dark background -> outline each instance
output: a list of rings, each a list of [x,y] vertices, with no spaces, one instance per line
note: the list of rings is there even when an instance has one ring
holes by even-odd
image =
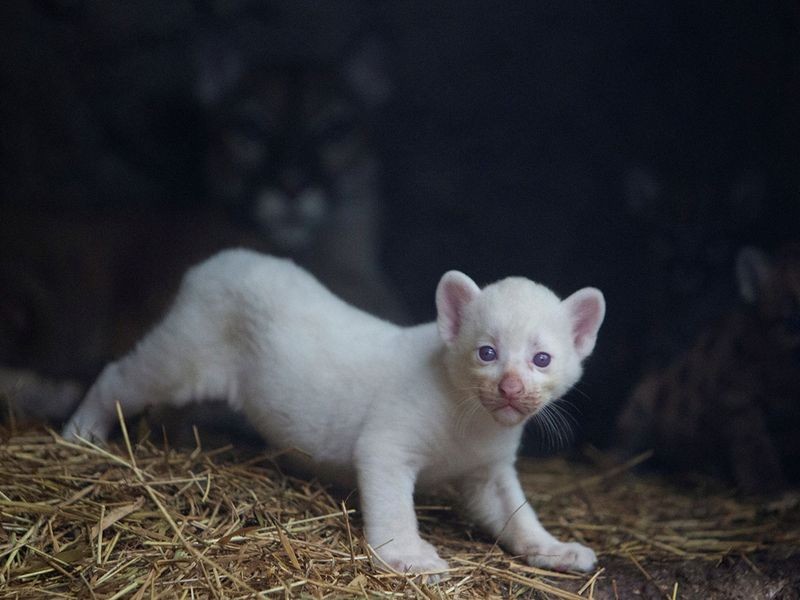
[[[59,214],[188,210],[203,203],[198,116],[192,104],[191,40],[198,29],[213,20],[258,33],[267,47],[293,47],[312,56],[337,57],[354,36],[373,33],[382,41],[393,90],[376,133],[386,199],[382,259],[416,321],[434,318],[433,290],[443,271],[457,267],[484,284],[511,273],[529,276],[565,295],[584,285],[598,286],[607,296],[608,316],[579,394],[574,395],[583,433],[600,444],[607,440],[612,416],[647,365],[662,363],[685,347],[697,331],[736,301],[733,265],[737,249],[749,243],[771,250],[800,235],[800,7],[795,0],[729,1],[517,2],[312,2],[44,0],[8,1],[0,9],[0,192],[3,212],[25,209]],[[39,228],[28,243],[44,244],[58,232]]]

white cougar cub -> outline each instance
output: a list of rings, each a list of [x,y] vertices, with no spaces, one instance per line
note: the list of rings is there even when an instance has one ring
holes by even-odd
[[[432,545],[420,538],[413,502],[414,487],[429,488],[450,481],[458,486],[468,514],[512,554],[522,556],[531,565],[564,570],[592,570],[597,558],[592,550],[579,544],[559,542],[543,528],[524,495],[513,465],[525,421],[570,389],[582,374],[581,362],[592,352],[605,310],[604,298],[598,289],[584,288],[562,301],[550,290],[525,278],[508,278],[481,289],[464,274],[453,270],[443,275],[436,292],[437,322],[405,329],[375,318],[339,300],[293,262],[242,250],[228,250],[189,270],[176,301],[162,322],[125,357],[107,366],[63,432],[65,436],[105,439],[116,420],[116,401],[129,416],[154,403],[183,404],[195,399],[224,398],[244,412],[271,445],[304,449],[316,474],[358,485],[367,541],[387,565],[400,572],[439,572],[448,568]]]

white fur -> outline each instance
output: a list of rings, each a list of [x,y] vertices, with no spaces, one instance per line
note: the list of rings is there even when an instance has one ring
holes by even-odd
[[[448,567],[431,545],[420,538],[412,500],[415,487],[431,487],[451,480],[460,487],[468,513],[513,554],[523,555],[530,564],[561,569],[592,570],[596,560],[593,551],[579,544],[558,542],[540,524],[526,500],[513,466],[524,420],[564,393],[580,378],[582,357],[590,353],[605,310],[601,293],[589,288],[577,293],[594,308],[592,323],[577,326],[570,298],[562,302],[546,288],[523,278],[509,278],[480,290],[467,276],[453,271],[444,275],[437,291],[438,324],[401,328],[366,314],[337,299],[306,272],[291,262],[242,250],[228,250],[188,271],[176,302],[165,318],[128,356],[107,366],[65,429],[64,435],[105,439],[116,420],[115,404],[118,400],[126,414],[135,414],[148,404],[173,403],[223,397],[248,416],[272,446],[302,448],[319,475],[358,483],[367,539],[387,564],[398,571],[440,571]],[[519,406],[494,409],[504,401],[497,382],[510,375],[525,388],[514,400]],[[497,348],[498,360],[484,365],[477,356],[477,348],[485,343]],[[534,366],[530,358],[543,350],[554,356],[546,370]]]

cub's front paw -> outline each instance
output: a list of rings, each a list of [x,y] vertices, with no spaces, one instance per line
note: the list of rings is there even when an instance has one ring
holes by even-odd
[[[109,427],[105,427],[100,423],[100,419],[94,418],[90,415],[82,414],[79,410],[64,427],[61,434],[64,439],[75,441],[80,438],[101,443],[106,441]]]
[[[425,573],[439,573],[448,569],[448,563],[439,557],[433,546],[421,539],[419,544],[400,545],[392,542],[376,551],[380,560],[377,562],[399,573],[410,573],[414,574]],[[439,580],[438,576],[428,576],[428,582],[435,582]]]
[[[560,571],[590,571],[595,567],[597,560],[594,550],[575,542],[565,543],[557,542],[545,545],[530,547],[526,553],[526,559],[529,565]]]

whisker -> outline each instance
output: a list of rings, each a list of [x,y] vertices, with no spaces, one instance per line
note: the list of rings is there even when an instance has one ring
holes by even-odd
[[[540,435],[537,439],[538,439],[542,449],[550,449],[552,442],[552,438],[551,425],[547,411],[542,408],[537,414],[533,420],[537,428]]]
[[[555,419],[552,412],[546,409],[545,414],[549,426],[550,436],[550,440],[549,450],[559,450],[561,443],[561,437],[558,423]]]
[[[593,399],[577,385],[579,384],[574,384],[568,391],[568,392],[573,390],[582,396],[586,399],[590,401]]]
[[[469,403],[463,402],[459,405],[462,410],[460,410],[459,415],[456,421],[456,434],[460,437],[466,434],[468,425],[471,419],[480,407],[480,405],[476,397],[473,402]]]
[[[553,451],[562,449],[568,446],[573,440],[573,423],[577,424],[574,416],[555,403],[551,403],[544,406],[537,414],[534,420],[538,427],[542,435],[543,449],[549,451]]]
[[[542,410],[540,421],[544,435],[543,436],[544,443],[543,448],[547,450],[552,450],[554,443],[554,437],[553,426],[548,412]]]
[[[572,426],[579,426],[579,421],[572,411],[580,412],[578,408],[574,404],[567,402],[562,403],[558,401],[547,406],[556,413],[557,413],[563,418],[568,420]]]
[[[566,408],[556,403],[552,407],[553,414],[556,415],[562,424],[562,430],[566,446],[570,445],[574,440],[574,429],[579,426],[579,422],[573,414],[569,412]]]
[[[553,402],[553,404],[563,405],[560,407],[562,408],[565,406],[570,408],[570,410],[573,410],[578,413],[581,413],[581,409],[576,403],[571,400],[564,398],[561,398]]]

